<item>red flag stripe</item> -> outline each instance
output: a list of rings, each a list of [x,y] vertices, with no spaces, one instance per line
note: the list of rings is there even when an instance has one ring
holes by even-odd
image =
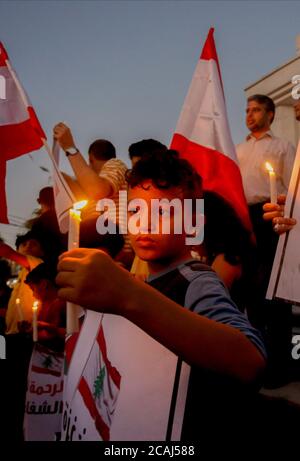
[[[5,180],[6,176],[6,160],[0,156],[0,222],[5,224],[9,224],[7,213],[6,192],[5,193],[6,184]]]
[[[79,335],[78,331],[77,333],[73,333],[71,336],[66,339],[65,346],[65,359],[67,366],[69,366],[71,361],[72,356],[75,349],[75,348]]]
[[[99,345],[102,355],[105,364],[108,371],[110,377],[116,386],[120,389],[121,376],[117,369],[111,365],[111,363],[108,358],[107,356],[107,352],[106,343],[104,336],[103,327],[101,326],[99,333],[97,337],[97,341]]]
[[[4,162],[39,149],[43,146],[43,139],[47,138],[43,131],[34,111],[29,102],[25,92],[12,67],[9,61],[7,53],[2,43],[0,41],[0,72],[5,75],[1,75],[9,81],[7,98],[1,105],[1,118],[3,125],[0,124],[0,155],[1,161],[0,165],[1,169],[0,174],[0,222],[8,224],[5,182],[6,167]]]
[[[19,124],[11,125],[0,125],[0,137],[1,141],[0,146],[0,155],[2,159],[9,160],[13,159],[32,151],[40,149],[43,145],[41,138],[37,136],[35,131],[32,126],[30,118],[29,119]]]
[[[219,193],[230,205],[235,202],[235,208],[238,215],[250,230],[251,225],[247,206],[243,191],[242,181],[238,165],[225,155],[219,152],[197,144],[178,134],[175,134],[172,141],[171,148],[181,152],[181,157],[189,161],[201,175],[203,180],[204,190]]]
[[[8,60],[8,56],[6,51],[2,43],[0,41],[0,66],[6,66],[6,60]]]
[[[79,383],[78,389],[82,397],[87,409],[89,412],[92,419],[94,420],[96,428],[99,433],[101,437],[104,441],[110,441],[110,432],[109,428],[102,418],[96,406],[95,402],[94,397],[89,387],[87,382],[83,376]]]
[[[223,84],[221,75],[221,71],[220,67],[217,53],[213,33],[214,35],[214,28],[210,28],[206,41],[201,53],[200,58],[204,60],[208,60],[212,59],[216,61],[217,66],[221,83],[223,89]]]
[[[37,117],[33,107],[29,106],[27,108],[32,126],[39,138],[46,140],[46,136]]]
[[[188,159],[202,177],[204,190],[214,192],[229,204],[244,227],[250,231],[252,229],[237,158],[228,123],[225,100],[216,48],[213,35],[214,30],[210,29],[209,33],[195,71],[178,120],[175,132],[170,147],[179,151],[181,157]]]

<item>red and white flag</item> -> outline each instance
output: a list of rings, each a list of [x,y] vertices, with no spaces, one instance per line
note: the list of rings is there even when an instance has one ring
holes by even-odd
[[[111,427],[120,390],[121,376],[117,368],[112,365],[108,357],[106,342],[102,325],[102,315],[91,311],[87,311],[80,335],[75,333],[66,338],[65,351],[65,380],[64,403],[64,415],[62,423],[62,440],[67,441],[92,440],[100,440],[109,441]]]
[[[5,48],[0,41],[0,146],[0,222],[4,223],[8,223],[5,185],[6,171],[6,162],[22,155],[41,148],[46,137],[41,126],[24,90],[11,66]]]
[[[190,371],[190,366],[178,360],[177,356],[123,317],[109,314],[100,314],[86,309],[86,314],[79,334],[75,333],[66,339],[65,354],[64,409],[62,423],[62,441],[119,441],[180,440],[184,418]]]
[[[250,221],[239,167],[233,142],[231,137],[226,108],[220,69],[213,34],[215,29],[211,28],[195,70],[189,90],[184,102],[183,106],[171,144],[171,148],[179,151],[181,157],[187,159],[196,169],[203,179],[203,191],[213,191],[222,197],[226,202],[230,204],[246,228],[251,229]]]

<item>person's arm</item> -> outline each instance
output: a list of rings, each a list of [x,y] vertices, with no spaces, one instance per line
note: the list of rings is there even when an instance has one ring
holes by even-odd
[[[86,199],[88,198],[86,193],[84,192],[82,188],[79,184],[78,181],[64,172],[61,172],[62,175],[64,179],[68,185],[75,197],[78,201],[81,200]]]
[[[12,249],[9,245],[2,243],[0,243],[0,257],[2,257],[11,260],[24,267],[28,270],[30,270],[30,265],[28,260],[26,256]]]
[[[274,231],[278,233],[279,235],[286,232],[290,230],[294,227],[297,222],[297,220],[293,218],[284,217],[284,207],[286,199],[286,195],[280,195],[277,200],[277,204],[269,203],[264,204],[263,209],[264,212],[263,217],[264,220],[268,221],[272,220]]]
[[[123,316],[135,324],[156,340],[189,363],[193,364],[232,376],[246,382],[252,382],[264,368],[265,361],[261,353],[243,333],[236,328],[214,321],[183,308],[151,287],[135,279],[123,269],[118,267],[109,256],[99,250],[77,249],[63,254],[58,265],[59,273],[55,282],[61,287],[58,293],[59,297],[99,312],[106,312]]]
[[[38,323],[38,329],[44,331],[44,339],[52,339],[56,337],[59,337],[63,339],[65,337],[66,329],[61,327],[59,327],[51,323],[39,320]]]
[[[233,265],[226,261],[224,254],[218,254],[214,260],[211,267],[214,269],[217,274],[227,287],[229,289],[232,287],[233,283],[241,277],[242,273],[242,265],[240,264]]]
[[[69,161],[80,186],[90,199],[97,200],[111,196],[113,192],[112,186],[108,180],[99,176],[88,164],[80,152],[76,153],[78,154],[68,156]],[[62,123],[58,123],[54,128],[54,138],[58,141],[61,148],[66,151],[68,148],[75,147],[75,143],[70,128]]]

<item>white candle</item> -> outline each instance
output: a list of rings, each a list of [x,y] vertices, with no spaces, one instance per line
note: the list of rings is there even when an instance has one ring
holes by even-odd
[[[25,319],[24,318],[22,310],[20,303],[20,298],[17,298],[16,301],[16,305],[18,317],[20,322],[21,322]]]
[[[33,340],[33,342],[37,342],[38,340],[38,327],[37,323],[38,305],[38,301],[34,301],[32,308],[32,315],[33,313],[32,322]]]
[[[266,167],[269,173],[270,187],[270,202],[276,204],[277,202],[277,191],[276,174],[272,166],[269,162],[266,162]]]
[[[81,212],[80,210],[87,204],[87,201],[82,201],[74,204],[72,209],[70,209],[69,214],[69,222],[68,245],[68,251],[79,247],[80,230]],[[70,302],[67,302],[67,317],[66,332],[68,335],[79,331],[78,310],[78,306]]]

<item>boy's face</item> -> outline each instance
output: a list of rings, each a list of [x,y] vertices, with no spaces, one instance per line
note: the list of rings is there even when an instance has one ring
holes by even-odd
[[[142,220],[142,213],[146,213],[148,222],[139,226],[139,230],[137,234],[129,233],[132,246],[137,255],[143,260],[148,261],[150,272],[162,270],[172,264],[172,265],[190,256],[189,248],[185,244],[186,233],[183,230],[181,234],[175,234],[174,229],[175,217],[173,208],[160,210],[157,219],[159,224],[159,228],[155,229],[155,233],[153,233],[153,224],[151,221],[151,203],[152,199],[166,199],[170,201],[176,198],[183,199],[183,195],[179,188],[159,189],[154,186],[151,180],[145,180],[143,184],[129,189],[128,196],[129,203],[128,214],[128,220],[139,212]],[[130,207],[130,202],[135,199],[143,199],[147,204],[147,210],[140,211],[136,211],[134,207]],[[162,232],[162,219],[168,220],[170,224],[170,233],[167,234]]]

